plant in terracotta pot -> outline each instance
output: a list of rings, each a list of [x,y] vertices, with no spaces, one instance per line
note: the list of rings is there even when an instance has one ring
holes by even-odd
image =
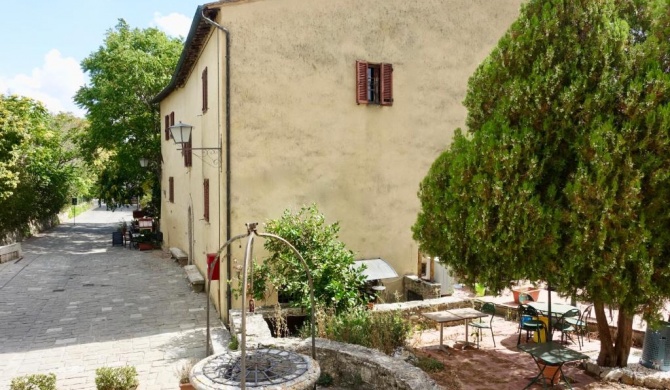
[[[178,370],[179,380],[179,388],[182,390],[195,390],[195,388],[191,385],[189,376],[192,368],[194,364],[194,360],[189,360],[180,366]]]

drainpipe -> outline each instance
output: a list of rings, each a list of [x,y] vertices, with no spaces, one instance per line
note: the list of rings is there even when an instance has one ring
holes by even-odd
[[[225,153],[226,175],[226,241],[231,240],[231,213],[230,209],[231,201],[231,185],[230,152],[231,148],[230,137],[231,132],[230,107],[230,34],[227,29],[210,19],[205,14],[206,7],[203,7],[202,14],[203,20],[222,31],[226,39],[226,82],[225,86],[226,104],[226,138]],[[232,254],[229,247],[226,254],[226,265],[227,277],[230,277],[231,273]],[[228,311],[232,305],[231,294],[231,287],[229,283],[226,283],[227,287],[226,296],[226,307]]]

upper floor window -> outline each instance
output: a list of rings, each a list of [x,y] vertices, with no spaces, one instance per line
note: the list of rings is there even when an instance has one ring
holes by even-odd
[[[170,127],[174,125],[174,112],[171,112],[171,113],[165,116],[164,121],[165,131],[164,129],[165,135],[165,140],[170,140],[170,135],[171,137],[170,131]]]
[[[208,71],[206,66],[202,73],[202,112],[206,112],[208,108],[208,77],[207,75]]]
[[[356,61],[356,94],[358,104],[370,104],[387,105],[389,106],[393,104],[393,85],[392,80],[393,68],[391,64],[385,63],[369,63],[366,61]]]

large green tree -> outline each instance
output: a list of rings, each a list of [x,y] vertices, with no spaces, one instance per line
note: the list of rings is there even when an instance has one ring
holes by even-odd
[[[86,117],[90,124],[87,132],[81,140],[81,147],[90,164],[96,162],[100,168],[99,179],[100,197],[113,207],[117,204],[129,203],[132,197],[153,192],[152,207],[160,211],[160,191],[154,190],[160,186],[160,123],[158,106],[150,102],[169,81],[182,48],[182,41],[168,36],[156,28],[132,29],[122,18],[115,28],[108,31],[103,45],[81,62],[82,69],[90,75],[90,83],[77,91],[75,98],[76,103],[87,111]],[[152,165],[149,169],[140,168],[139,157],[149,158]]]
[[[68,114],[51,115],[41,103],[25,97],[0,95],[0,237],[9,232],[22,231],[32,222],[53,216],[60,211],[74,191],[74,184],[77,171],[73,162],[75,156],[66,145],[71,133],[70,129],[65,128],[61,125]]]
[[[648,320],[656,320],[664,302],[670,297],[670,206],[667,201],[670,194],[670,116],[669,3],[665,0],[533,0],[522,6],[521,15],[469,81],[465,104],[468,110],[466,135],[458,130],[452,146],[435,161],[419,190],[422,209],[412,231],[423,250],[448,264],[469,283],[479,281],[498,291],[519,279],[543,280],[560,292],[594,303],[602,347],[597,362],[605,366],[626,366],[632,340],[632,321],[634,313],[643,313]],[[605,305],[619,308],[617,337],[611,338],[605,315]]]

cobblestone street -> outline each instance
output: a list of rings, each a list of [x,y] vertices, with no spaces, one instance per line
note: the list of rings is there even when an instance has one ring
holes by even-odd
[[[12,377],[27,374],[52,372],[56,374],[58,389],[95,389],[95,369],[104,366],[134,365],[138,370],[140,389],[174,389],[178,387],[178,368],[188,358],[203,359],[205,354],[206,296],[192,292],[182,269],[167,255],[158,250],[144,252],[111,245],[111,237],[120,220],[132,220],[130,209],[106,211],[103,206],[77,216],[75,224],[70,221],[23,243],[24,258],[0,264],[0,389],[8,389]]]

